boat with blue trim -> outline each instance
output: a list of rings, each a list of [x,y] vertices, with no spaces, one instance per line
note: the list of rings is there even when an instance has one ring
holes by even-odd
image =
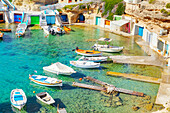
[[[48,86],[62,86],[62,80],[58,80],[57,78],[53,78],[45,76],[39,75],[29,75],[29,79],[34,82],[41,85]]]
[[[10,100],[12,105],[16,108],[20,110],[24,107],[27,101],[27,99],[25,94],[23,90],[21,89],[15,89],[11,91]]]

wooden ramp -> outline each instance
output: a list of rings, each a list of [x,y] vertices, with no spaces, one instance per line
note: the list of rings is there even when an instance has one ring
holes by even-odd
[[[156,66],[163,67],[163,62],[158,61],[156,58],[149,56],[109,56],[109,59],[110,57],[113,61],[113,63],[119,63],[134,64],[147,65],[151,65]]]
[[[114,72],[108,71],[107,74],[108,75],[119,77],[123,77],[134,80],[142,81],[146,82],[155,83],[159,84],[161,81],[161,79],[152,77],[137,75],[139,74],[129,74]]]

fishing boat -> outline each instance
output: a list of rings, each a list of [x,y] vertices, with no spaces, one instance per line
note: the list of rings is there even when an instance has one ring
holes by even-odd
[[[16,35],[19,36],[19,37],[24,35],[25,33],[25,29],[20,27],[18,27],[16,31]]]
[[[109,38],[105,38],[101,37],[103,38],[98,39],[98,41],[104,41],[111,42],[113,40]]]
[[[79,49],[77,46],[75,52],[78,54],[85,56],[101,56],[103,54],[101,52],[92,50],[85,50]]]
[[[105,45],[93,44],[95,45],[91,48],[95,48],[93,49],[104,52],[110,52],[110,53],[114,52],[118,52],[122,51],[124,47],[115,46]]]
[[[62,28],[55,26],[54,26],[50,29],[50,33],[53,35],[60,34],[65,34],[65,32],[66,31],[62,30]]]
[[[7,32],[11,32],[11,29],[0,29],[0,31]]]
[[[83,57],[79,58],[79,61],[88,61],[99,62],[103,62],[107,61],[107,58],[109,57],[101,57],[103,56],[99,57],[89,57],[81,56]]]
[[[57,106],[57,113],[67,113],[66,109],[64,108],[59,108],[59,103]]]
[[[75,71],[70,67],[63,64],[59,62],[57,62],[53,64],[52,65],[43,67],[43,70],[53,73],[58,74],[56,75],[60,74],[65,75],[70,75],[74,73],[76,73],[76,71]]]
[[[0,30],[0,38],[2,38],[4,34],[4,32],[3,34]]]
[[[52,104],[56,103],[55,102],[55,100],[46,92],[42,92],[37,94],[36,95],[37,100],[38,99],[42,102],[49,105]]]
[[[45,76],[39,75],[29,75],[29,79],[34,82],[41,85],[48,86],[62,86],[62,80],[58,80],[57,78],[53,78]]]
[[[96,63],[88,61],[70,61],[70,64],[76,67],[83,68],[99,68],[100,67],[100,63]]]
[[[64,30],[67,31],[71,31],[71,28],[69,28],[65,26],[64,25]]]
[[[20,110],[24,107],[27,101],[27,99],[25,94],[23,90],[21,89],[15,89],[11,91],[10,100],[12,105],[16,108]]]

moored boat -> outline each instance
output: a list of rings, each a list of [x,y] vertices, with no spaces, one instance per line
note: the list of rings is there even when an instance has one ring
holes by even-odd
[[[5,33],[0,32],[0,38],[2,38],[4,34]]]
[[[101,52],[92,50],[84,50],[80,49],[77,47],[75,51],[76,53],[84,56],[101,56],[103,54]]]
[[[104,41],[111,42],[113,40],[109,38],[105,38],[101,37],[103,38],[98,39],[98,41]]]
[[[62,28],[55,26],[54,26],[50,29],[50,33],[53,35],[60,34],[65,34],[65,32],[66,31],[62,30]]]
[[[62,86],[62,80],[58,80],[57,78],[53,78],[45,76],[39,75],[29,75],[29,79],[34,82],[41,85],[48,86]]]
[[[15,89],[11,91],[10,100],[12,105],[16,108],[20,110],[24,107],[27,101],[27,99],[25,94],[23,90],[21,89]]]
[[[19,27],[20,28],[17,28],[16,33],[17,37],[18,35],[19,37],[24,35],[25,33],[25,29]]]
[[[0,29],[0,31],[7,32],[11,32],[11,29]]]
[[[80,62],[81,60],[84,61],[88,61],[99,62],[103,62],[107,61],[107,58],[109,57],[101,57],[103,56],[99,57],[87,57],[81,56],[83,57],[79,58]]]
[[[56,103],[55,102],[55,100],[46,92],[42,92],[37,94],[36,95],[37,100],[38,99],[42,102],[49,105],[52,104]]]
[[[49,34],[50,28],[48,27],[50,26],[43,26],[42,28],[45,34],[46,33],[48,36]]]
[[[65,75],[70,75],[74,73],[76,73],[76,71],[75,71],[70,67],[63,64],[59,62],[57,62],[53,64],[52,65],[43,67],[43,70],[53,73],[58,74],[56,75],[60,74]]]
[[[70,61],[70,64],[76,67],[83,68],[99,68],[100,67],[100,63],[96,63],[88,61]]]
[[[124,47],[115,46],[105,45],[94,44],[93,48],[96,50],[104,52],[111,52],[109,53],[114,52],[118,52],[122,51]]]

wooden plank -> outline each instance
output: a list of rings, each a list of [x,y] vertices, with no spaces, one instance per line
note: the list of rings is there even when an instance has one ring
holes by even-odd
[[[109,85],[110,87],[110,84],[100,81],[89,76],[83,78],[94,82],[103,86],[108,86]],[[112,84],[112,86],[113,86],[113,85]]]
[[[108,90],[106,88],[98,86],[89,85],[75,82],[73,82],[72,86],[74,86],[84,88],[95,90],[102,91],[106,92]]]
[[[160,84],[161,79],[152,77],[137,75],[139,74],[131,74],[121,73],[108,71],[107,74],[108,75],[119,77],[123,77],[134,80],[142,81],[147,82]]]

